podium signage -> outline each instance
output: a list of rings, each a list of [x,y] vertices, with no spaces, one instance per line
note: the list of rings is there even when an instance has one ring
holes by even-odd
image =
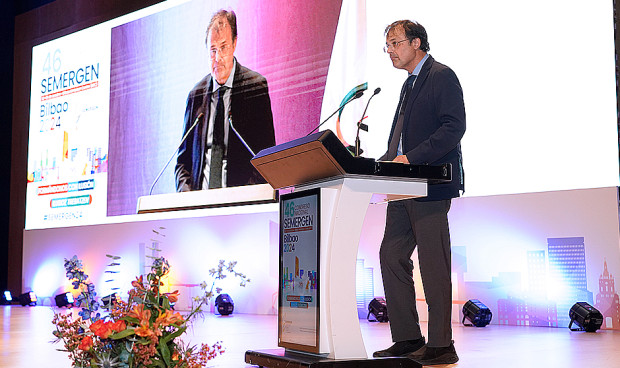
[[[278,345],[285,348],[314,353],[319,353],[319,292],[320,206],[320,192],[317,188],[301,192],[282,195],[280,203],[279,262],[280,267],[279,276],[278,341]]]

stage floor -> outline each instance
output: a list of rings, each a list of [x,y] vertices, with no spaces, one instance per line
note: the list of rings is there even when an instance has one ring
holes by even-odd
[[[505,326],[490,325],[484,328],[466,327],[454,323],[453,330],[455,344],[460,360],[457,364],[442,367],[476,368],[499,367],[503,368],[548,367],[620,367],[620,331],[600,330],[596,333],[572,332],[566,328],[552,328]],[[27,367],[70,368],[70,363],[65,352],[55,351],[62,345],[51,343],[53,327],[51,321],[54,311],[51,307],[1,306],[0,323],[2,330],[0,341],[0,367]],[[207,314],[204,319],[199,319],[195,322],[186,339],[193,344],[221,342],[227,351],[209,363],[208,367],[253,367],[244,363],[245,350],[260,350],[277,348],[277,317],[272,315],[235,314],[225,317]],[[375,351],[389,346],[391,342],[388,324],[360,320],[362,333],[369,356]]]

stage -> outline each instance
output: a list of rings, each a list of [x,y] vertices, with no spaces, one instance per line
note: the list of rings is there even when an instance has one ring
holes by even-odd
[[[565,368],[580,367],[617,367],[620,363],[620,330],[600,330],[596,333],[574,332],[564,328],[527,327],[490,325],[484,328],[466,327],[460,324],[453,324],[453,332],[456,348],[460,358],[458,364],[437,367],[477,368],[498,367],[504,368],[539,367],[561,367]],[[70,362],[65,352],[56,351],[62,345],[50,343],[53,339],[51,321],[54,310],[48,306],[24,307],[14,305],[0,307],[0,323],[2,330],[0,341],[0,367],[28,367],[69,368]],[[277,349],[277,317],[273,315],[234,314],[227,317],[205,314],[203,319],[197,319],[185,339],[192,344],[222,342],[227,352],[210,362],[209,367],[253,367],[244,363],[245,350]],[[391,344],[388,324],[360,320],[362,333],[368,355]]]

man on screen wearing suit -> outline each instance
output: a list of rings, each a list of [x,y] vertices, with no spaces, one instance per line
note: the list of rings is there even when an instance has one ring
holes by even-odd
[[[245,185],[266,182],[250,163],[252,155],[237,134],[242,138],[255,153],[265,148],[275,145],[275,138],[271,106],[266,79],[261,75],[241,65],[234,56],[237,43],[237,33],[236,16],[233,11],[221,10],[214,14],[207,28],[206,42],[211,60],[211,73],[201,80],[190,92],[187,101],[184,123],[184,136],[198,118],[198,123],[180,147],[175,170],[177,191],[186,191]]]
[[[428,197],[388,203],[385,231],[380,250],[380,261],[393,345],[387,349],[375,352],[374,357],[407,356],[424,365],[451,364],[459,360],[453,344],[451,324],[452,297],[451,274],[451,255],[448,216],[452,198],[459,196],[464,186],[460,141],[465,131],[465,113],[462,89],[454,71],[436,61],[428,54],[429,48],[427,33],[422,25],[408,20],[393,22],[385,29],[386,43],[384,51],[388,53],[395,68],[407,70],[409,76],[403,86],[388,143],[388,152],[380,159],[403,163],[437,165],[448,163],[452,165],[452,182],[428,185]],[[428,345],[420,329],[413,278],[413,264],[411,257],[416,246],[423,287],[428,308]]]

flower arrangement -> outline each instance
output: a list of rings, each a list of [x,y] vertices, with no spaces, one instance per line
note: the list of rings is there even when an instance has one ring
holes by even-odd
[[[98,311],[100,304],[96,300],[96,294],[94,284],[88,281],[88,276],[84,272],[81,260],[75,256],[65,262],[66,275],[72,282],[74,289],[81,291],[75,305],[82,308],[77,319],[73,319],[71,314],[56,313],[52,322],[56,327],[54,333],[56,341],[64,343],[64,349],[58,349],[68,352],[73,367],[97,367],[148,368],[161,367],[192,368],[203,367],[210,360],[225,352],[219,342],[212,345],[190,346],[181,342],[179,338],[184,334],[194,317],[202,312],[202,308],[214,295],[213,290],[216,280],[226,278],[225,270],[242,279],[241,287],[250,281],[246,276],[234,270],[236,262],[231,262],[225,267],[225,261],[220,261],[218,267],[209,271],[214,278],[210,291],[206,291],[207,283],[203,282],[201,286],[205,291],[203,296],[195,298],[195,304],[186,316],[174,311],[173,305],[178,299],[178,290],[168,294],[161,291],[162,280],[169,273],[170,265],[164,257],[155,258],[146,279],[142,276],[133,281],[127,303],[119,299],[108,304],[109,314],[103,317]],[[217,288],[215,292],[219,293],[222,289]]]

